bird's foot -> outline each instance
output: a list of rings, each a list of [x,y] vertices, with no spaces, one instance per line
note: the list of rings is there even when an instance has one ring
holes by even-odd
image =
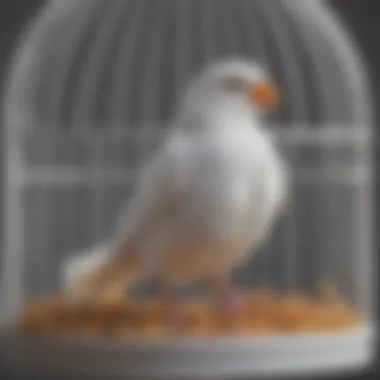
[[[233,287],[229,280],[224,276],[216,275],[211,277],[210,284],[219,302],[220,308],[223,314],[227,321],[234,321],[240,317],[243,313],[245,309],[245,297],[233,288]]]
[[[188,314],[184,304],[179,300],[168,299],[164,312],[164,322],[166,326],[169,330],[175,330],[179,329],[185,325],[188,318]]]
[[[244,297],[240,293],[234,292],[233,292],[227,296],[223,299],[221,299],[222,305],[222,310],[223,314],[228,321],[234,321],[240,318],[244,312],[245,308],[245,301]]]
[[[159,277],[157,277],[152,279],[155,292],[155,294],[162,298],[164,301],[164,313],[163,317],[165,326],[169,330],[177,330],[184,326],[188,318],[188,313],[184,304],[181,299],[174,294],[173,289],[168,281]]]

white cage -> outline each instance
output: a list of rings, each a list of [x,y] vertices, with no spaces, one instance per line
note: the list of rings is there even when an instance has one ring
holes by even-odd
[[[210,60],[228,55],[241,55],[262,59],[280,84],[286,102],[270,122],[281,146],[295,173],[292,207],[279,225],[269,243],[239,275],[241,281],[257,286],[269,286],[275,289],[313,293],[322,279],[333,279],[343,293],[364,317],[364,325],[348,332],[308,334],[281,334],[277,336],[244,338],[226,337],[214,340],[180,339],[176,341],[127,343],[47,340],[38,340],[18,334],[4,334],[2,356],[7,364],[50,370],[153,376],[208,376],[269,375],[346,369],[367,365],[372,353],[371,186],[370,156],[371,136],[371,108],[362,66],[348,37],[327,5],[320,1],[208,0],[113,0],[51,1],[28,29],[12,67],[5,105],[7,167],[6,172],[5,229],[1,259],[0,317],[5,324],[20,315],[26,295],[45,295],[57,292],[59,261],[67,254],[100,242],[109,236],[121,206],[130,196],[135,177],[143,159],[156,145],[178,93],[192,74]]]

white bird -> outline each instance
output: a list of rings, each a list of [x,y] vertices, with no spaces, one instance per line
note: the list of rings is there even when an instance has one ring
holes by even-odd
[[[114,240],[65,264],[63,273],[65,290],[70,295],[84,298],[97,296],[113,284],[123,285],[141,272],[163,284],[172,285],[174,281],[197,278],[209,281],[224,306],[226,312],[236,312],[240,293],[233,290],[228,279],[229,271],[250,256],[267,235],[284,205],[287,197],[287,178],[285,166],[265,128],[262,118],[263,111],[276,107],[279,101],[279,91],[263,68],[257,63],[238,58],[211,64],[191,81],[180,100],[178,107],[172,119],[170,130],[161,147],[146,167],[138,184],[135,195],[123,216]]]

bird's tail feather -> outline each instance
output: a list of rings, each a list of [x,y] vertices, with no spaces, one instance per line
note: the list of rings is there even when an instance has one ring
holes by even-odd
[[[75,298],[100,298],[104,295],[112,294],[123,293],[127,287],[138,275],[140,271],[140,263],[139,256],[133,248],[126,245],[121,245],[116,247],[111,243],[109,244],[103,244],[83,252],[71,259],[67,260],[64,264],[62,271],[62,280],[64,293]]]

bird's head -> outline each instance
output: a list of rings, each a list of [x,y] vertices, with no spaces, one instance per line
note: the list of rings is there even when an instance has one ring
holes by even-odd
[[[196,114],[218,112],[226,114],[254,115],[258,117],[267,112],[274,109],[279,105],[280,99],[279,89],[260,64],[237,58],[214,63],[204,69],[189,85],[185,92],[185,96],[182,101],[181,108],[185,113]]]

